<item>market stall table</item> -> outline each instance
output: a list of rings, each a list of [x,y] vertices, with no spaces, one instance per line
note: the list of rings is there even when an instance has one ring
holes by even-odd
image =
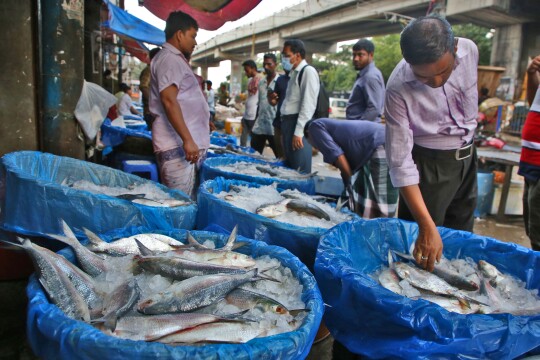
[[[519,153],[495,149],[493,148],[477,148],[477,152],[478,158],[484,158],[485,160],[500,164],[505,165],[505,175],[498,209],[496,217],[497,221],[503,221],[505,218],[505,213],[508,196],[512,177],[513,167],[519,165],[520,155]]]

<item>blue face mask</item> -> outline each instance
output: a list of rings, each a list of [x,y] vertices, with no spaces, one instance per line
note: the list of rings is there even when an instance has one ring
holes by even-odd
[[[281,62],[282,66],[285,71],[291,71],[292,67],[292,65],[290,61],[290,58],[282,57]]]

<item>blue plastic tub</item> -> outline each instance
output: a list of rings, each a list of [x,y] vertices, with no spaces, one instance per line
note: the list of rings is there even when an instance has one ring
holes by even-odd
[[[217,166],[230,165],[239,162],[244,162],[276,166],[282,166],[275,163],[268,162],[251,158],[238,156],[239,157],[216,157],[205,160],[201,169],[201,183],[207,180],[211,180],[220,177],[227,179],[232,179],[265,185],[269,185],[276,183],[281,189],[296,189],[307,194],[315,194],[315,181],[313,177],[305,179],[293,180],[287,180],[279,178],[265,177],[260,177],[241,174],[222,170]]]
[[[230,185],[239,185],[251,187],[260,187],[264,185],[236,180],[227,180],[220,177],[213,180],[204,182],[199,188],[198,201],[199,211],[197,217],[197,229],[203,229],[213,224],[230,231],[238,224],[238,233],[244,236],[265,242],[269,244],[283,247],[295,255],[312,271],[319,239],[328,230],[316,227],[303,227],[281,222],[238,208],[214,195],[224,191],[229,191]],[[354,218],[359,219],[358,215],[348,212]],[[278,187],[278,191],[284,190]]]
[[[139,137],[149,139],[151,142],[152,138],[151,132],[142,128],[143,127],[137,128],[124,128],[113,126],[111,124],[111,119],[106,118],[101,127],[101,140],[104,145],[113,147],[122,144],[127,136]]]
[[[376,220],[347,222],[336,226],[321,238],[315,264],[315,275],[325,302],[329,306],[325,313],[324,321],[334,337],[354,353],[375,359],[513,359],[540,346],[540,316],[515,316],[508,314],[480,314],[464,315],[450,312],[425,300],[413,300],[394,293],[382,287],[370,275],[382,266],[387,266],[387,254],[389,248],[405,252],[418,235],[417,224],[393,219],[378,219]],[[471,257],[474,261],[485,260],[497,266],[502,272],[511,274],[524,281],[528,289],[540,289],[540,254],[515,244],[505,243],[489,238],[462,231],[439,228],[444,245],[444,255],[449,259]]]
[[[6,230],[27,235],[63,234],[59,219],[65,220],[79,236],[83,234],[82,227],[87,228],[97,233],[102,233],[115,229],[133,226],[144,226],[154,229],[193,229],[195,225],[197,207],[195,203],[184,206],[171,208],[145,206],[109,196],[71,188],[63,183],[84,180],[102,185],[124,187],[146,183],[150,183],[168,194],[175,199],[190,201],[189,197],[180,191],[170,189],[160,184],[111,168],[71,158],[33,151],[25,151],[6,154],[0,161],[0,223]]]
[[[59,308],[50,303],[34,275],[31,276],[27,289],[29,301],[27,323],[27,336],[32,349],[37,356],[44,359],[87,359],[91,360],[98,359],[132,360],[139,359],[221,359],[249,360],[258,359],[304,359],[310,350],[322,317],[324,306],[314,277],[298,259],[284,249],[240,237],[238,241],[245,241],[249,244],[237,250],[255,257],[267,255],[280,260],[283,265],[291,269],[292,273],[297,277],[303,286],[302,299],[309,311],[302,325],[295,331],[262,338],[256,338],[244,344],[210,344],[202,346],[171,346],[155,342],[149,342],[126,340],[108,336],[88,324],[68,318]],[[152,230],[141,228],[130,228],[110,232],[101,237],[107,241]],[[219,247],[227,240],[227,235],[205,232],[191,232],[197,237],[214,241]],[[179,239],[185,239],[185,231],[180,230],[160,233]],[[71,261],[75,260],[74,254],[69,247],[59,252]]]

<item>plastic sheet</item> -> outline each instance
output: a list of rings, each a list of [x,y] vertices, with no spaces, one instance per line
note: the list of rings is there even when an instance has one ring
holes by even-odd
[[[90,140],[94,140],[101,125],[107,114],[110,107],[115,104],[117,100],[115,96],[111,94],[98,85],[84,80],[81,94],[75,109],[74,113],[86,137]]]
[[[251,187],[259,187],[263,185],[236,180],[229,180],[219,177],[213,180],[204,182],[200,187],[197,200],[199,208],[197,216],[197,228],[202,229],[212,224],[216,224],[230,231],[238,224],[238,234],[285,248],[295,255],[312,270],[320,236],[325,233],[327,229],[312,227],[304,227],[284,223],[252,213],[240,208],[236,207],[214,195],[222,191],[229,191],[230,185],[241,185]],[[350,215],[357,218],[356,214]]]
[[[180,191],[170,189],[162,185],[118,170],[87,162],[40,152],[24,151],[11,153],[2,157],[0,169],[0,223],[7,230],[28,235],[41,235],[49,233],[63,233],[58,219],[64,219],[74,230],[76,234],[82,234],[82,226],[100,234],[113,229],[135,226],[146,226],[150,228],[169,229],[177,228],[194,229],[197,207],[194,203],[180,207],[151,207],[108,196],[75,189],[62,185],[62,183],[83,180],[112,187],[125,187],[146,183],[150,183],[167,193],[173,198],[188,201],[189,197]]]
[[[324,321],[334,337],[351,351],[372,358],[435,359],[513,359],[540,345],[540,316],[514,316],[509,314],[465,315],[450,312],[426,300],[413,300],[396,294],[382,287],[368,275],[387,263],[388,248],[404,252],[416,238],[419,230],[416,224],[394,219],[377,219],[377,220],[346,222],[333,228],[321,238],[315,265],[315,274],[325,302],[331,306],[326,309]],[[471,257],[474,261],[485,260],[496,266],[503,272],[511,274],[524,281],[528,289],[538,289],[540,285],[540,257],[538,253],[515,244],[505,243],[470,233],[443,228],[439,228],[444,245],[444,255],[449,259]]]
[[[287,180],[278,178],[264,177],[259,177],[224,171],[218,168],[218,166],[229,165],[238,162],[248,162],[258,164],[269,164],[273,166],[280,166],[275,163],[239,156],[237,157],[216,157],[208,159],[203,163],[201,170],[201,183],[221,176],[227,179],[233,179],[266,185],[277,183],[280,188],[285,189],[295,189],[308,194],[315,194],[315,182],[313,177],[307,179],[293,180]]]
[[[101,127],[101,140],[104,145],[113,147],[122,144],[127,136],[130,136],[144,138],[152,140],[152,136],[150,131],[143,130],[139,129],[125,128],[111,125],[111,119],[106,118]]]
[[[226,146],[228,144],[237,145],[237,139],[235,136],[221,133],[215,131],[211,133],[210,139],[210,143],[214,145],[222,146]]]
[[[28,340],[35,354],[42,359],[126,359],[130,360],[163,358],[170,359],[233,359],[237,360],[266,359],[303,359],[307,356],[319,326],[324,309],[320,293],[313,276],[299,260],[283,249],[240,237],[238,241],[244,241],[250,243],[237,251],[256,257],[267,255],[279,259],[283,265],[291,269],[292,273],[298,278],[303,286],[302,299],[309,311],[302,325],[297,330],[268,337],[254,339],[245,344],[212,344],[201,346],[169,346],[164,344],[120,339],[105,335],[100,331],[85,323],[67,318],[58,307],[50,303],[34,275],[30,277],[27,293],[29,300],[27,322],[27,332]],[[149,231],[144,228],[132,228],[124,230],[116,230],[102,236],[106,241]],[[228,236],[206,232],[192,232],[197,239],[212,240],[221,247]],[[185,239],[185,231],[178,231],[158,232],[178,239]],[[76,258],[69,247],[59,252],[72,262]]]

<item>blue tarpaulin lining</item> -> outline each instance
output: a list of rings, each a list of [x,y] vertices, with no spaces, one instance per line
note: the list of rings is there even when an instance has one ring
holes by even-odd
[[[156,45],[161,45],[166,42],[164,30],[163,31],[123,10],[108,2],[107,4],[109,11],[109,21],[103,25],[107,26],[117,34],[129,37],[137,41],[140,41]]]
[[[230,185],[239,185],[258,188],[264,185],[236,180],[229,180],[220,177],[205,182],[200,186],[197,200],[199,208],[197,216],[197,228],[202,229],[212,224],[216,224],[230,231],[238,224],[238,233],[244,236],[265,242],[269,244],[284,247],[299,258],[308,268],[312,269],[320,236],[325,233],[326,229],[314,227],[303,227],[276,221],[234,206],[226,201],[215,196],[222,191],[229,191]],[[353,218],[358,218],[357,214],[349,213]],[[278,191],[285,190],[278,187]]]
[[[229,165],[239,162],[246,162],[265,165],[280,166],[270,162],[239,156],[237,157],[216,157],[208,159],[203,163],[201,170],[201,183],[207,180],[210,180],[220,176],[229,179],[239,180],[266,185],[277,183],[280,188],[285,189],[296,189],[307,194],[315,194],[315,182],[313,177],[307,179],[295,180],[288,180],[277,178],[251,176],[232,172],[224,171],[218,168],[218,166]]]
[[[83,235],[83,226],[99,234],[114,229],[135,226],[146,226],[150,228],[169,229],[194,229],[197,207],[194,203],[180,207],[149,207],[109,196],[71,188],[61,184],[65,182],[72,183],[76,181],[83,180],[111,187],[125,187],[146,183],[150,181],[128,173],[92,163],[45,153],[30,151],[8,153],[1,160],[0,184],[5,185],[5,197],[0,196],[0,223],[7,230],[28,235],[63,234],[60,219],[64,219],[77,235]],[[190,200],[182,191],[170,189],[158,183],[150,182],[155,186],[176,199]]]
[[[321,296],[313,276],[301,262],[284,249],[268,245],[264,243],[240,237],[237,239],[250,244],[237,250],[255,257],[267,255],[281,261],[282,265],[288,267],[303,285],[302,298],[309,311],[301,327],[295,331],[252,340],[245,344],[211,344],[203,346],[170,346],[163,344],[119,339],[106,335],[86,323],[67,318],[58,307],[50,303],[34,275],[30,277],[26,293],[29,299],[27,323],[27,334],[30,345],[37,356],[46,359],[128,359],[126,360],[163,358],[172,359],[233,359],[237,360],[270,359],[303,359],[307,356],[319,326],[324,309]],[[122,230],[111,231],[101,237],[107,241],[150,231],[167,235],[179,239],[185,239],[186,232],[182,230],[166,231],[155,231],[145,228],[131,228],[126,231]],[[199,241],[212,240],[219,246],[223,245],[228,236],[214,233],[193,231],[192,233]],[[59,252],[71,261],[75,261],[75,255],[69,247]]]
[[[237,138],[233,135],[226,134],[215,131],[213,131],[210,138],[211,144],[212,144],[220,146],[226,146],[226,144],[238,145],[237,140]]]
[[[367,221],[361,220],[339,224],[321,238],[315,264],[315,274],[325,302],[329,305],[325,314],[325,321],[334,338],[353,352],[372,358],[433,359],[512,359],[540,346],[540,316],[515,316],[508,314],[483,315],[479,314],[465,315],[449,312],[438,306],[424,300],[412,300],[396,294],[382,287],[369,274],[386,265],[388,248],[408,253],[409,246],[417,239],[418,229],[417,224],[393,219],[377,219]],[[500,271],[511,274],[524,281],[528,289],[539,289],[540,283],[540,260],[539,253],[515,244],[507,243],[466,232],[443,228],[439,228],[444,245],[444,256],[450,259],[471,257],[474,261],[485,260],[498,267]]]
[[[152,140],[152,136],[150,131],[138,129],[126,128],[119,127],[111,125],[111,119],[106,118],[103,123],[101,127],[101,140],[104,145],[113,147],[122,144],[127,136],[130,136],[144,138]]]

